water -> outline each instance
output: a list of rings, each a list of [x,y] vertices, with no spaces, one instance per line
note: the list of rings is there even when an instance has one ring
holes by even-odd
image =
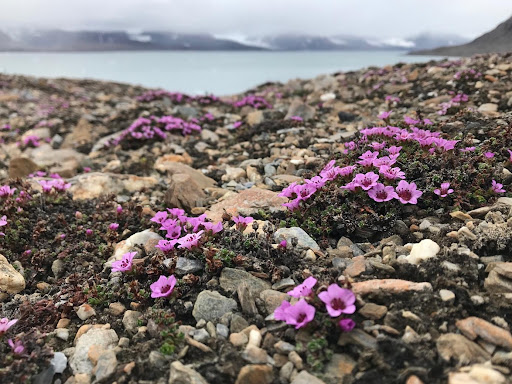
[[[369,66],[380,66],[402,62],[420,62],[438,58],[423,56],[406,56],[403,51],[284,52],[222,52],[159,51],[155,52],[63,53],[0,53],[0,72],[47,77],[87,78],[137,84],[149,87],[195,94],[212,93],[218,95],[226,95],[242,92],[259,84],[269,81],[285,82],[293,78],[311,78],[317,75],[358,69]]]

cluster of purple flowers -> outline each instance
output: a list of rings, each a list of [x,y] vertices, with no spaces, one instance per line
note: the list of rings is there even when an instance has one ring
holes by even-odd
[[[170,240],[160,240],[156,247],[165,253],[168,253],[175,249],[175,246],[191,250],[200,246],[201,242],[206,235],[213,235],[223,230],[222,222],[214,223],[206,221],[206,215],[202,215],[198,217],[190,217],[186,216],[184,210],[177,208],[173,208],[166,211],[160,211],[150,220],[161,225],[160,230],[166,231],[166,238]]]
[[[55,178],[51,180],[38,180],[38,182],[41,186],[44,194],[45,193],[50,194],[53,190],[57,192],[63,192],[71,187],[71,183],[66,183],[64,179],[59,178]]]
[[[454,76],[455,81],[456,80],[463,80],[470,81],[479,79],[482,75],[482,73],[478,72],[474,69],[470,68],[472,69],[465,69],[461,71],[456,72]]]
[[[171,102],[179,104],[184,103],[195,101],[201,104],[211,104],[220,101],[218,97],[213,95],[191,96],[178,92],[171,92],[163,90],[150,90],[137,97],[136,96],[136,100],[142,102],[150,102],[154,100],[160,100],[164,98],[171,100]]]
[[[292,325],[297,329],[304,327],[314,319],[316,311],[316,307],[307,301],[315,303],[315,297],[313,289],[318,280],[311,276],[307,278],[304,282],[288,292],[288,295],[299,300],[293,305],[287,300],[282,301],[281,305],[275,309],[274,316],[276,320],[285,321],[287,324]],[[318,294],[318,299],[324,303],[327,313],[333,318],[338,318],[337,323],[343,331],[351,331],[355,326],[355,322],[351,319],[344,316],[352,314],[356,311],[355,303],[356,299],[354,293],[348,289],[342,288],[336,284],[331,284],[326,291],[323,291]]]
[[[2,185],[4,186],[0,186],[0,199],[5,199],[13,197],[14,195],[17,190],[17,188],[12,188],[8,185]],[[26,202],[31,199],[31,196],[25,191],[20,191],[18,195],[15,199],[16,203],[22,203]]]
[[[235,102],[233,102],[233,106],[239,108],[243,107],[244,106],[250,106],[256,109],[272,109],[273,107],[264,97],[253,95],[247,95],[240,100]]]
[[[29,135],[22,139],[22,144],[24,148],[33,147],[33,148],[38,147],[41,145],[40,141],[41,139],[37,136],[33,135]]]
[[[163,116],[161,117],[151,116],[147,118],[140,117],[133,122],[128,129],[124,130],[119,136],[109,142],[109,145],[115,146],[121,142],[130,138],[138,140],[146,140],[157,139],[165,140],[167,136],[166,132],[175,131],[181,131],[181,134],[185,136],[195,132],[200,132],[201,128],[198,124],[172,116]]]
[[[1,217],[0,218],[0,227],[5,226],[6,226],[8,222],[7,219],[6,215],[5,215]],[[0,236],[5,236],[5,233],[1,232],[0,231]]]
[[[442,103],[439,105],[441,108],[437,113],[440,115],[446,115],[449,109],[451,108],[458,107],[463,103],[468,102],[469,98],[467,94],[461,93],[459,93],[453,97],[450,101]]]

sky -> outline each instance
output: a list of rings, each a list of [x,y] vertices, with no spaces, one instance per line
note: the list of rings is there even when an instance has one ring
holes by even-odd
[[[126,30],[163,30],[192,33],[204,32],[220,35],[243,35],[260,36],[284,33],[296,33],[318,35],[348,35],[390,37],[409,37],[425,32],[433,32],[441,34],[454,34],[472,38],[492,29],[498,24],[512,15],[512,0],[255,0],[35,0],[0,0],[0,30],[14,27],[43,28]]]

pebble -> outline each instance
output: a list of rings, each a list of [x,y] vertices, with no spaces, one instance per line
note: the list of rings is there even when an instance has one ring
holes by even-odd
[[[169,378],[167,383],[170,384],[208,384],[208,383],[201,374],[196,371],[195,370],[184,365],[180,361],[175,361],[171,363]]]
[[[264,364],[250,364],[252,365],[247,365],[242,368],[239,373],[235,384],[270,384],[274,381],[274,376],[273,371],[271,366]],[[184,384],[189,382],[183,382]]]
[[[196,320],[203,319],[207,321],[216,321],[226,313],[231,312],[237,308],[237,304],[235,300],[226,297],[215,291],[204,290],[199,293],[193,309],[192,314]]]
[[[78,317],[82,320],[86,320],[91,317],[96,315],[95,309],[88,304],[86,303],[81,305],[78,309],[76,313]]]
[[[245,345],[248,341],[249,340],[247,335],[241,332],[237,333],[231,333],[229,336],[229,340],[232,345],[236,347],[239,347]]]
[[[15,294],[20,292],[25,289],[25,280],[23,276],[12,266],[4,256],[0,254],[0,292],[6,292],[10,294]]]
[[[467,337],[472,340],[474,340],[479,337],[488,342],[502,347],[512,351],[512,336],[510,332],[504,329],[494,325],[478,317],[469,317],[462,320],[458,320],[456,323],[457,328]]]
[[[452,291],[444,289],[439,290],[439,294],[441,298],[444,302],[450,302],[455,300],[455,295]]]
[[[429,239],[425,239],[418,243],[412,245],[412,249],[410,255],[405,258],[409,263],[417,265],[421,262],[435,257],[439,253],[440,249],[439,245],[433,241]]]

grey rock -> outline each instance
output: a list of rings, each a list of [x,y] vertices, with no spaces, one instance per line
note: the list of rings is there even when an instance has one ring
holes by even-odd
[[[118,364],[115,352],[112,350],[108,350],[100,354],[97,363],[94,369],[95,379],[94,383],[104,382],[112,376],[115,372]]]
[[[291,104],[285,117],[285,119],[289,119],[293,116],[298,116],[304,119],[305,120],[309,120],[315,117],[315,108],[312,107],[306,104],[299,100],[294,100]]]
[[[149,357],[149,362],[151,366],[160,369],[164,367],[167,363],[167,361],[165,357],[161,352],[154,350],[150,352]]]
[[[204,267],[202,262],[198,260],[194,259],[191,259],[183,257],[178,257],[176,264],[176,269],[175,271],[177,275],[184,275],[202,270]]]
[[[215,291],[207,290],[200,292],[194,305],[192,314],[197,321],[201,319],[208,321],[214,321],[220,319],[225,314],[233,311],[237,309],[237,304],[235,300],[226,297]]]
[[[208,384],[204,377],[193,369],[183,365],[180,361],[175,361],[171,363],[170,374],[168,384]]]
[[[97,345],[106,350],[113,348],[118,344],[118,337],[116,333],[113,329],[96,328],[92,328],[82,335],[81,336],[76,343],[75,351],[69,360],[69,364],[73,373],[75,374],[80,373],[84,373],[91,374],[93,366],[88,357],[89,348],[93,345]]]
[[[258,296],[260,292],[271,287],[271,284],[268,282],[258,278],[247,272],[243,270],[236,269],[230,268],[224,268],[221,273],[219,281],[222,288],[228,292],[232,293],[236,292],[240,284],[244,282],[247,284],[249,290],[254,296]]]
[[[310,249],[315,250],[320,250],[320,248],[316,242],[301,228],[297,227],[293,227],[289,228],[281,228],[276,231],[274,235],[274,239],[278,242],[285,240],[290,244],[293,237],[297,238],[298,240],[297,248],[304,250]]]
[[[448,333],[440,336],[436,342],[437,350],[440,355],[446,362],[455,361],[458,366],[462,366],[477,363],[483,363],[491,358],[490,354],[483,349],[477,344],[469,340],[462,335],[458,334]]]
[[[52,364],[54,368],[54,372],[58,374],[63,372],[66,368],[68,359],[67,358],[62,352],[55,352],[53,357],[51,361],[50,360],[51,366]]]
[[[218,336],[227,339],[229,335],[229,329],[226,325],[218,323],[216,326],[216,331]]]
[[[210,335],[206,329],[202,328],[193,332],[193,336],[194,340],[204,343],[206,341],[210,338]]]
[[[323,381],[312,375],[307,372],[307,371],[303,370],[296,376],[295,377],[291,383],[292,384],[325,384],[324,381]]]
[[[254,297],[249,288],[247,284],[244,282],[237,287],[238,298],[240,302],[242,308],[242,312],[246,314],[253,316],[259,314],[255,303]]]
[[[241,316],[237,314],[233,314],[231,319],[230,326],[230,332],[233,333],[241,332],[241,331],[249,326],[249,323]]]
[[[126,330],[130,332],[134,332],[137,330],[138,326],[138,321],[139,319],[142,315],[142,313],[137,311],[127,310],[124,314],[122,322]]]

